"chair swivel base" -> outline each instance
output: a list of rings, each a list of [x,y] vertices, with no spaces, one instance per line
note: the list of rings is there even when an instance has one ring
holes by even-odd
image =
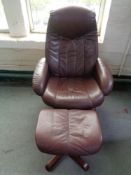
[[[49,160],[45,167],[47,171],[52,171],[60,161],[61,160],[63,156],[56,155],[50,160]],[[70,158],[71,158],[85,171],[87,171],[89,169],[89,165],[79,156],[70,156]]]

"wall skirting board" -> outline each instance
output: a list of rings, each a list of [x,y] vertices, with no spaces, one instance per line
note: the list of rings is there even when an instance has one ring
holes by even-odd
[[[8,79],[9,81],[13,81],[12,80],[17,82],[17,80],[29,80],[30,82],[32,81],[33,71],[18,71],[4,70],[0,70],[0,81],[4,81]],[[131,83],[131,76],[121,76],[113,75],[113,77],[116,84],[118,82],[123,83]]]
[[[3,80],[8,78],[9,79],[13,79],[11,78],[16,79],[32,79],[33,71],[18,71],[4,70],[0,70],[0,79],[4,79]]]

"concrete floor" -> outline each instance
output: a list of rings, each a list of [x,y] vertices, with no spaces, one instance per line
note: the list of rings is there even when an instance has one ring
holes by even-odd
[[[93,175],[131,175],[131,91],[114,91],[110,96],[106,97],[104,104],[96,110],[98,111],[103,135],[103,146],[99,153],[91,156],[85,157],[85,161],[86,159],[90,165],[90,170],[87,172],[85,172],[78,167],[70,158],[66,157],[56,169],[52,173],[47,172],[44,168],[44,164],[50,159],[51,155],[43,154],[39,152],[35,144],[34,134],[38,116],[40,109],[47,107],[42,101],[41,98],[34,94],[31,87],[2,85],[0,87],[0,175],[46,175],[50,174],[57,175],[82,175],[86,174]]]

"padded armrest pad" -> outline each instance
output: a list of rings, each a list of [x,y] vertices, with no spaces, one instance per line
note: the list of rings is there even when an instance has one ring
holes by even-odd
[[[95,77],[99,86],[104,94],[104,95],[108,95],[111,91],[113,86],[113,78],[111,73],[108,67],[103,61],[101,58],[98,58],[97,61],[95,68]]]
[[[49,76],[48,65],[45,58],[41,58],[37,65],[33,75],[33,79],[32,83],[33,89],[34,90],[36,94],[41,95],[39,96],[43,95],[43,93],[45,89]]]

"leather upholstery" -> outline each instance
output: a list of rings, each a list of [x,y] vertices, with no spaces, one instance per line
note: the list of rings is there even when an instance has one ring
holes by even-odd
[[[46,45],[46,51],[45,49],[47,61],[49,65],[50,70],[53,76],[66,77],[70,77],[87,76],[91,71],[95,65],[97,57],[98,57],[98,50],[97,33],[95,17],[94,13],[86,9],[78,7],[67,7],[69,8],[65,8],[55,11],[53,11],[50,16],[47,32]]]
[[[108,67],[101,58],[98,58],[95,66],[95,76],[99,86],[100,86],[101,89],[104,94],[104,95],[108,95],[111,91],[113,87],[113,78],[111,73]]]
[[[97,114],[95,111],[91,110],[79,110],[53,109],[45,109],[40,112],[40,113],[36,129],[36,142],[38,147],[42,152],[59,155],[63,154],[68,155],[76,156],[81,155],[85,155],[92,154],[96,152],[100,149],[102,141],[102,136],[100,127]]]
[[[48,25],[47,34],[53,34],[58,35],[63,37],[72,39],[77,38],[93,31],[96,31],[96,24],[95,17],[95,13],[91,11],[86,8],[81,7],[71,6],[72,7],[68,7],[60,9],[55,11],[51,11],[49,20]]]
[[[48,26],[46,43],[45,52],[46,60],[42,59],[38,64],[34,73],[33,84],[33,88],[35,92],[43,98],[44,102],[54,107],[71,109],[69,108],[87,109],[94,108],[101,104],[104,99],[104,95],[108,95],[111,90],[113,85],[113,81],[112,76],[108,68],[100,58],[98,58],[98,49],[97,34],[95,17],[94,13],[84,8],[76,7],[68,7],[51,12],[49,21]]]
[[[95,80],[96,79],[90,78],[86,79],[82,78],[65,78],[51,77],[49,80],[43,96],[43,100],[49,105],[53,106],[57,108],[78,109],[90,109],[99,105],[103,102],[104,98],[104,96],[101,90],[97,84]]]
[[[45,58],[41,58],[37,65],[35,70],[34,72],[32,86],[33,84],[33,89],[38,95],[42,96],[44,92],[45,88],[46,87],[49,76],[48,64],[47,63]]]

